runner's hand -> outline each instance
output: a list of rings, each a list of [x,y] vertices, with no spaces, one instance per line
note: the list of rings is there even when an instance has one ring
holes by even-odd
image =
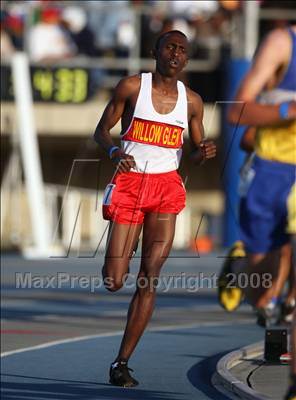
[[[112,155],[111,160],[115,162],[118,171],[121,172],[126,172],[130,171],[131,168],[135,168],[136,164],[133,156],[127,154],[121,149],[117,149],[119,150],[114,151]]]
[[[199,145],[200,158],[200,162],[202,163],[209,159],[214,158],[216,155],[216,146],[214,142],[209,140],[202,140]]]

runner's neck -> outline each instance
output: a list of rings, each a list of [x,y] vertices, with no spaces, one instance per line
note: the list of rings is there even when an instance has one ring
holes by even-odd
[[[178,82],[177,76],[171,77],[167,77],[162,75],[157,71],[154,73],[152,73],[152,87],[157,89],[164,90],[168,92],[176,92],[177,90],[177,80]]]

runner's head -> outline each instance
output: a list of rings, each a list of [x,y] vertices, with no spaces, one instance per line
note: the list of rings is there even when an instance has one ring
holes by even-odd
[[[189,47],[188,40],[186,36],[183,32],[177,30],[173,30],[164,33],[160,35],[156,42],[153,54],[156,60],[156,68],[160,74],[171,77],[178,75],[186,65],[188,61],[188,53]]]

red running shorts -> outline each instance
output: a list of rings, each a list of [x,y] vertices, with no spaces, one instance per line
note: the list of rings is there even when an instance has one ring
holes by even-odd
[[[186,193],[182,179],[176,170],[171,172],[156,174],[152,174],[132,172],[120,173],[116,175],[112,183],[108,184],[105,190],[103,201],[103,215],[104,219],[113,221],[122,224],[142,224],[146,213],[157,213],[161,214],[165,213],[178,214],[185,207]]]

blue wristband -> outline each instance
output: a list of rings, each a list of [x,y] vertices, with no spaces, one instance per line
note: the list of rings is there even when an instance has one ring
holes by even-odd
[[[280,104],[279,109],[279,114],[281,118],[282,119],[286,119],[284,120],[288,119],[288,114],[289,110],[290,102],[284,102]]]
[[[120,148],[117,146],[112,146],[109,150],[108,152],[109,156],[109,158],[111,158],[114,151],[118,150]]]

